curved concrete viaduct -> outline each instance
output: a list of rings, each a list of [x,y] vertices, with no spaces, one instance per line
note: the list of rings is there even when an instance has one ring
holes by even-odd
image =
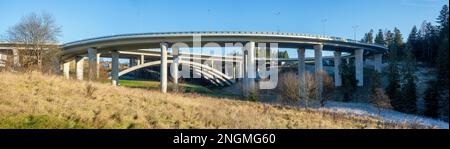
[[[197,70],[204,70],[202,71],[197,71],[204,75],[211,78],[216,78],[220,80],[218,81],[209,80],[212,82],[216,82],[222,86],[225,84],[230,85],[235,82],[233,81],[232,81],[230,77],[215,69],[206,65],[200,64],[201,63],[190,62],[180,61],[179,64],[187,64],[193,66]],[[155,61],[149,62],[131,67],[127,69],[120,71],[118,75],[119,77],[126,74],[136,70],[151,66],[160,65],[161,63],[160,59],[159,61]],[[172,60],[169,60],[166,62],[171,64],[175,62]]]
[[[89,57],[89,79],[95,78],[97,65],[100,54],[112,58],[112,69],[111,76],[113,85],[117,85],[119,73],[118,66],[119,52],[135,52],[139,49],[150,49],[159,48],[161,72],[161,91],[166,93],[167,83],[167,74],[168,52],[169,46],[179,43],[183,43],[189,47],[202,47],[207,45],[212,42],[221,47],[225,47],[230,43],[235,46],[241,44],[249,45],[245,49],[241,47],[243,51],[240,59],[233,58],[236,62],[240,62],[241,68],[245,80],[243,84],[247,87],[254,88],[254,78],[250,78],[248,69],[254,68],[256,58],[255,49],[255,45],[261,43],[277,43],[279,48],[295,48],[298,52],[298,72],[300,75],[301,89],[305,70],[305,49],[314,49],[314,61],[316,71],[323,71],[322,59],[322,51],[334,51],[335,70],[335,74],[334,78],[336,87],[342,85],[339,67],[341,60],[341,53],[346,52],[351,53],[355,59],[355,69],[358,86],[363,86],[363,72],[364,56],[369,56],[374,57],[374,65],[376,70],[380,70],[382,54],[386,52],[387,48],[382,45],[369,44],[347,39],[337,37],[287,33],[259,32],[231,32],[223,31],[221,32],[178,32],[156,33],[130,34],[118,35],[95,38],[83,40],[67,43],[62,45],[62,58],[66,62],[75,59],[76,63],[77,79],[83,79],[83,56]],[[69,65],[65,62],[64,66],[64,74],[68,76]],[[144,64],[145,59],[142,55],[140,59]],[[317,81],[321,84],[323,80],[319,77]],[[173,59],[181,59],[174,55]]]

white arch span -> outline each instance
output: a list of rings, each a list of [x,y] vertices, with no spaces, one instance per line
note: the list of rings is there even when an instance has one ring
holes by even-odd
[[[223,83],[230,85],[233,83],[232,78],[221,72],[207,65],[200,64],[200,63],[184,61],[181,61],[178,63],[183,64],[188,64],[194,66],[194,69],[199,70],[203,69],[203,71],[200,71],[203,76],[207,76],[205,78],[209,80],[215,84],[217,83],[223,86]],[[155,61],[149,62],[131,67],[122,71],[118,74],[119,77],[126,74],[139,69],[151,66],[160,65],[161,61],[159,60]],[[173,60],[168,60],[167,63],[173,63]],[[219,80],[214,79],[214,77],[218,79]]]

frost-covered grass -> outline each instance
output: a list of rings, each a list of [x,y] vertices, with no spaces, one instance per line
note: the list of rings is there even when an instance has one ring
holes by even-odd
[[[386,121],[390,121],[396,123],[402,122],[413,123],[418,123],[418,124],[447,129],[449,129],[449,123],[439,120],[425,117],[411,114],[407,114],[403,113],[393,110],[389,109],[382,109],[379,115],[377,108],[369,104],[365,103],[345,103],[341,102],[329,101],[323,108],[319,108],[320,110],[336,112],[345,113],[350,113],[359,115],[364,116],[369,116],[380,117]]]

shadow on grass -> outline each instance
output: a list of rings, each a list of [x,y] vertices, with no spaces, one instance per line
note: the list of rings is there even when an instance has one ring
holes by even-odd
[[[179,87],[183,94],[184,93],[192,93],[201,95],[206,96],[220,98],[231,98],[235,99],[237,98],[241,98],[241,94],[239,93],[229,93],[221,91],[221,88],[217,87],[211,87],[209,88],[199,85],[187,83],[179,83],[180,87]],[[159,90],[160,88],[160,83],[159,81],[147,80],[119,80],[119,85],[122,86],[132,88],[144,89],[149,90]],[[172,82],[168,82],[168,92],[169,92],[173,91],[174,85]],[[100,81],[103,83],[109,83],[109,79],[105,81]]]

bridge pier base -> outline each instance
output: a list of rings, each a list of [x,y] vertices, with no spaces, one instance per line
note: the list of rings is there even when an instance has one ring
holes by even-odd
[[[382,58],[383,54],[375,54],[374,57],[374,68],[377,72],[381,73],[382,62]]]
[[[111,51],[112,63],[111,62],[112,67],[111,76],[111,82],[112,86],[116,86],[119,85],[119,52],[114,50],[115,51]]]
[[[363,57],[364,49],[357,49],[359,50],[355,50],[355,74],[357,82],[357,86],[363,86],[364,82],[363,81]]]
[[[82,56],[78,56],[75,58],[76,64],[76,76],[77,80],[83,80],[84,70],[83,72],[84,68],[84,57]]]
[[[95,80],[97,77],[97,71],[98,73],[97,66],[97,49],[93,48],[88,48],[88,55],[89,69],[88,73],[89,77],[88,75],[90,81]]]
[[[162,43],[160,44],[161,52],[161,57],[160,74],[160,84],[161,88],[160,88],[162,93],[166,93],[167,91],[167,52],[168,44],[166,43]]]
[[[335,86],[337,87],[342,86],[342,80],[340,72],[341,58],[341,52],[339,51],[335,51],[334,54],[334,70]]]
[[[297,52],[298,52],[298,67],[299,85],[299,92],[300,100],[304,100],[306,91],[304,90],[306,89],[305,82],[305,48],[299,48]]]
[[[323,86],[323,74],[322,76],[323,71],[322,54],[323,49],[323,45],[321,44],[314,46],[314,51],[315,69],[315,75],[316,79],[315,81],[317,82],[316,99],[320,99],[319,100],[322,98]]]

